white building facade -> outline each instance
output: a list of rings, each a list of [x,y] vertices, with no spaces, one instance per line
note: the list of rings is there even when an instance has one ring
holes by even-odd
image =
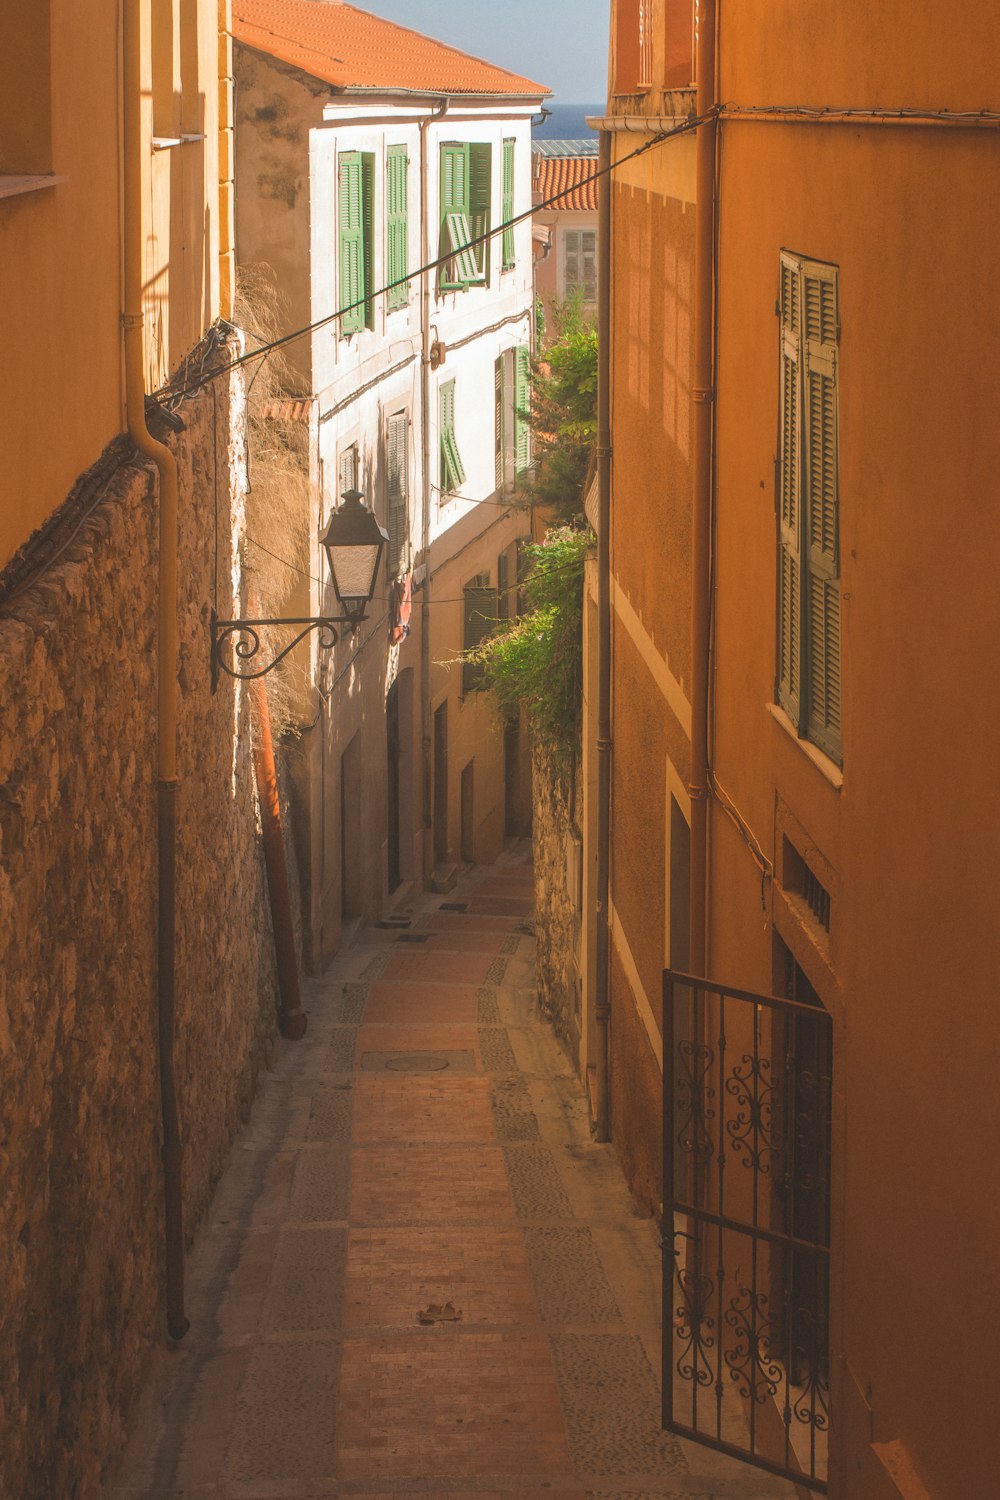
[[[288,349],[310,401],[309,572],[309,610],[317,615],[332,609],[319,540],[344,491],[358,488],[390,535],[384,566],[366,624],[329,654],[312,648],[298,819],[307,949],[317,969],[341,946],[345,923],[388,916],[413,888],[434,880],[444,888],[460,860],[491,861],[507,835],[527,831],[526,747],[517,726],[503,726],[459,653],[516,606],[519,544],[531,529],[527,512],[511,503],[530,460],[528,369],[533,320],[530,121],[546,90],[346,5],[282,0],[281,39],[267,27],[276,0],[253,0],[237,22],[237,250],[240,266],[267,266],[284,301],[283,322],[312,330]]]

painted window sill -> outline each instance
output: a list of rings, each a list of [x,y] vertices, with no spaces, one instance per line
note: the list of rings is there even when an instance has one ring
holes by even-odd
[[[64,184],[68,181],[68,177],[51,174],[36,174],[28,175],[0,173],[0,199],[25,195]]]
[[[798,734],[793,723],[781,707],[773,703],[767,703],[767,711],[777,724],[785,731],[828,782],[838,791],[842,788],[844,779],[842,770],[835,762],[816,746]]]

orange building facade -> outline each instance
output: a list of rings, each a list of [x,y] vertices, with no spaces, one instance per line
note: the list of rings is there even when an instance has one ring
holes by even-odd
[[[999,1125],[995,1086],[1000,1040],[990,1001],[1000,961],[992,868],[1000,827],[989,751],[1000,727],[994,696],[997,422],[1000,277],[996,265],[1000,18],[984,0],[955,12],[929,0],[915,30],[911,8],[846,3],[820,17],[784,0],[738,7],[620,0],[612,7],[611,178],[611,672],[610,1096],[612,1133],[637,1192],[654,1210],[664,1202],[660,1112],[665,1080],[672,1149],[665,1216],[677,1235],[696,1234],[695,1216],[679,1210],[696,1193],[715,1237],[677,1253],[682,1282],[672,1288],[676,1413],[691,1402],[678,1368],[692,1348],[727,1391],[717,1438],[844,1500],[965,1500],[995,1487],[982,1419],[1000,1327],[1000,1211],[990,1153]],[[678,989],[672,1017],[663,1014],[661,974],[672,966],[728,989],[724,1020],[717,995]],[[714,205],[698,204],[700,136],[713,138]],[[699,800],[706,806],[705,891],[690,882]],[[711,1282],[719,1316],[691,1306],[691,1287]],[[707,432],[707,512],[699,513],[699,446]],[[709,123],[623,160],[699,114]],[[698,40],[717,22],[714,68],[698,57]],[[708,336],[698,302],[699,258],[710,289]],[[730,1317],[746,1289],[741,1335]]]

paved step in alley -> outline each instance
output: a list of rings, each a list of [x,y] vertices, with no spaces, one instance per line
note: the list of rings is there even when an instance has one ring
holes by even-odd
[[[660,1433],[658,1422],[658,1244],[655,1223],[636,1214],[611,1149],[591,1143],[582,1093],[568,1063],[535,1015],[530,851],[523,845],[490,869],[474,869],[450,896],[422,898],[408,930],[370,930],[309,993],[310,1029],[304,1042],[284,1043],[218,1191],[188,1270],[191,1331],[181,1346],[160,1355],[114,1496],[116,1500],[315,1500],[336,1496],[536,1497],[685,1497],[689,1500],[776,1500],[794,1492],[775,1480]]]

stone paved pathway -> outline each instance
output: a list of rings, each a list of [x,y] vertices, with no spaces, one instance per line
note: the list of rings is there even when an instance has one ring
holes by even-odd
[[[653,1496],[690,1500],[777,1500],[794,1492],[779,1482],[660,1433],[658,1422],[658,1252],[655,1225],[637,1214],[610,1148],[592,1144],[578,1081],[534,1011],[530,853],[522,846],[491,869],[474,870],[451,896],[422,898],[409,931],[371,930],[310,992],[307,1040],[283,1045],[221,1184],[189,1267],[188,1302],[193,1327],[181,1347],[160,1353],[113,1498],[133,1500],[325,1500],[335,1496],[582,1500]]]

